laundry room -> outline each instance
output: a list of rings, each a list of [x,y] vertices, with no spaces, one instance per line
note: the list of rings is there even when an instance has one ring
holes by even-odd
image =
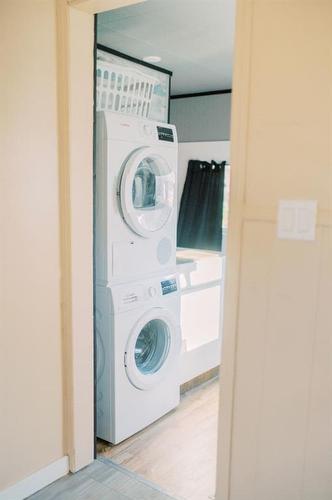
[[[230,126],[234,24],[234,2],[230,0],[148,0],[97,15],[95,25],[95,158],[94,181],[95,387],[96,455],[142,480],[157,485],[166,497],[187,500],[206,500],[214,498],[219,397],[219,379],[222,342],[223,289],[227,256],[228,204],[231,177],[230,148]]]

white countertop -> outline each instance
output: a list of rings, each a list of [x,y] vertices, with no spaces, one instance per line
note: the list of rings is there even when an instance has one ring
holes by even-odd
[[[181,290],[204,285],[213,282],[221,282],[223,275],[225,260],[225,256],[221,255],[221,253],[210,251],[191,249],[177,249],[177,265],[180,278],[180,282]]]

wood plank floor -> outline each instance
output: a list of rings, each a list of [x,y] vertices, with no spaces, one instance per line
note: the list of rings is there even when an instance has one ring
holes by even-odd
[[[206,500],[214,498],[216,459],[217,433],[218,399],[219,387],[218,380],[215,379],[187,392],[182,396],[181,403],[177,409],[126,441],[116,446],[110,446],[103,442],[99,442],[98,449],[100,456],[111,458],[114,462],[123,466],[161,487],[169,495],[187,500]]]

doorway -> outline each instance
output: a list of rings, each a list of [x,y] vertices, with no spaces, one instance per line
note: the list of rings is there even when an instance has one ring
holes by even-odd
[[[138,267],[135,257],[139,252],[142,267],[147,266],[145,274],[155,274],[146,290],[177,287],[181,308],[181,348],[178,387],[182,397],[179,405],[170,397],[169,411],[152,411],[151,422],[145,421],[138,404],[127,420],[135,421],[129,435],[113,429],[115,443],[107,444],[111,439],[99,440],[97,448],[99,454],[157,484],[170,494],[198,500],[213,498],[215,482],[218,400],[218,370],[220,362],[221,340],[220,329],[222,314],[221,308],[227,232],[228,195],[230,174],[229,155],[229,126],[231,87],[231,58],[225,61],[230,80],[213,67],[213,57],[219,58],[223,48],[205,34],[215,32],[213,23],[226,4],[220,0],[210,1],[211,10],[218,9],[205,18],[199,34],[191,27],[198,25],[192,17],[188,23],[188,1],[167,2],[167,9],[161,12],[161,1],[154,1],[119,9],[100,15],[97,24],[97,92],[97,103],[126,122],[126,115],[143,117],[153,124],[158,121],[157,133],[175,136],[170,124],[175,123],[179,143],[176,218],[186,230],[190,224],[195,228],[188,237],[177,225],[176,271],[162,273],[162,268],[152,268],[154,248],[146,262],[144,256],[151,248],[135,236],[126,245],[116,240],[112,245],[112,282],[118,288],[99,300],[114,303],[125,296],[128,318],[132,313],[128,303],[141,302],[142,277],[131,277]],[[155,165],[158,153],[149,156],[139,151],[139,158],[132,162],[134,175],[122,165],[121,182],[113,187],[118,198],[112,209],[119,212],[119,225],[125,222],[137,234],[139,228],[133,226],[133,219],[139,226],[146,213],[153,224],[157,189],[157,179],[171,175],[168,170]],[[136,391],[143,391],[137,382],[157,374],[168,354],[167,339],[177,327],[163,327],[158,316],[141,322],[132,341],[123,346],[124,355],[120,355],[123,370]],[[202,61],[209,54],[212,61],[208,69],[195,61],[191,68],[193,77],[177,75],[181,61],[181,49],[172,63],[171,47],[165,50],[158,23],[164,23],[167,14],[167,37],[171,36],[177,46],[187,38],[187,52],[192,44],[192,53],[197,56],[197,41],[208,39],[197,58]],[[154,73],[173,74],[172,84],[168,84],[168,94],[162,85],[131,81],[121,65],[142,68],[152,78]],[[98,368],[110,362],[105,353],[119,348],[118,344],[105,345],[105,339],[97,338],[97,379],[98,386]],[[195,203],[209,201],[201,206],[206,218],[190,220],[193,198]],[[231,8],[224,17],[230,23],[223,32],[232,49],[233,12]],[[199,20],[206,11],[206,2],[197,1],[191,9]],[[151,48],[162,54],[161,61],[166,69],[157,63],[142,64],[142,58],[160,57]],[[130,389],[117,418],[131,410]],[[131,380],[127,367],[131,362],[138,379]],[[106,328],[118,328],[114,314]],[[119,207],[121,196],[128,199],[127,208]],[[133,316],[133,323],[126,325],[127,332],[141,319]],[[217,203],[220,221],[212,221]],[[150,94],[155,98],[156,106],[144,99]],[[103,93],[103,87],[114,90],[112,97]],[[143,414],[151,404],[143,399]],[[132,85],[135,96],[124,95]],[[158,120],[147,115],[153,108]],[[117,369],[113,367],[113,380],[119,377]],[[96,269],[103,260],[97,253]],[[112,386],[109,390],[120,393],[119,387]],[[97,388],[97,409],[101,391]],[[197,231],[204,236],[195,241]],[[110,151],[118,148],[113,141]],[[152,94],[158,85],[157,97]],[[113,406],[122,405],[114,399]],[[105,177],[101,184],[109,184]],[[140,216],[132,218],[137,211]]]

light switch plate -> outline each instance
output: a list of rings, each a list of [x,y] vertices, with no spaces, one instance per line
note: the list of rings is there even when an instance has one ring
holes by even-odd
[[[314,241],[316,236],[317,203],[315,200],[279,200],[278,219],[278,238],[281,239],[295,240]]]

